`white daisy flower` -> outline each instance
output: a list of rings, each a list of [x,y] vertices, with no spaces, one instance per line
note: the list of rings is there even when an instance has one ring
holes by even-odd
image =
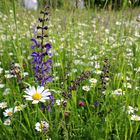
[[[15,106],[14,111],[15,112],[17,112],[22,110],[27,106],[22,104],[21,105]]]
[[[89,91],[90,90],[90,86],[84,86],[81,88],[85,91]]]
[[[1,102],[0,104],[0,108],[3,109],[7,107],[7,102]]]
[[[0,88],[4,88],[5,86],[5,84],[0,84]]]
[[[100,70],[95,70],[94,74],[95,72],[98,76],[99,75],[103,72]]]
[[[10,94],[10,88],[6,88],[3,93],[4,96]]]
[[[121,25],[121,22],[117,21],[116,24],[117,25]]]
[[[75,73],[77,72],[77,69],[72,69],[71,71]]]
[[[53,77],[54,82],[55,81],[59,80],[59,77],[57,76],[55,77]]]
[[[97,61],[95,64],[95,69],[101,68],[100,67],[100,65]]]
[[[3,68],[0,67],[0,75],[3,71]]]
[[[54,63],[54,67],[58,67],[62,65],[59,63]]]
[[[131,113],[133,114],[134,112],[134,108],[132,106],[128,106],[128,114],[132,114]]]
[[[51,140],[51,138],[47,138],[46,140]]]
[[[131,118],[131,120],[138,121],[140,121],[140,116],[136,115],[132,115]]]
[[[61,100],[56,100],[56,103],[59,107],[61,103]]]
[[[35,125],[35,129],[40,132],[42,132],[43,130],[43,132],[48,130],[49,126],[49,124],[45,121],[40,121],[42,122],[37,122]]]
[[[33,58],[30,56],[28,56],[27,59],[30,60]]]
[[[38,86],[36,90],[35,87],[32,86],[32,87],[27,88],[25,92],[27,95],[22,96],[26,98],[26,100],[29,100],[33,101],[32,104],[37,104],[39,102],[45,102],[45,101],[50,99],[49,96],[50,94],[51,96],[51,92],[47,91],[49,90],[44,89],[44,87],[42,86]]]
[[[13,77],[13,75],[9,74],[5,74],[5,76],[4,74],[5,78],[9,79]]]
[[[29,73],[28,72],[24,72],[23,75],[24,77],[29,75]]]
[[[9,108],[4,111],[6,112],[3,112],[4,116],[7,117],[7,116],[11,117],[13,114],[13,108]]]
[[[129,83],[124,83],[124,87],[127,88],[131,89],[132,87],[133,86]]]
[[[118,89],[114,91],[113,90],[112,94],[117,95],[121,95],[125,94],[124,90],[123,92],[122,89]]]
[[[59,100],[60,99],[56,100],[56,103],[59,107],[64,100],[63,99]]]
[[[89,82],[94,85],[95,84],[97,83],[97,79],[93,78],[89,79]]]
[[[4,121],[4,125],[9,125],[7,126],[11,125],[11,120],[9,118]]]
[[[135,112],[133,111],[138,111],[138,108],[137,107],[133,108],[132,106],[128,106],[128,114],[133,114]]]

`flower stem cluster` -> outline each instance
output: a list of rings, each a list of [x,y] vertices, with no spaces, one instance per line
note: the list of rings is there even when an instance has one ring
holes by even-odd
[[[101,78],[102,90],[105,91],[106,89],[107,83],[109,79],[109,71],[110,67],[109,60],[106,58],[104,61],[103,69],[102,70],[102,74],[100,78]]]
[[[12,62],[14,63],[11,63],[10,70],[10,74],[16,77],[17,77],[17,79],[19,83],[22,82],[23,79],[21,73],[20,65],[16,63]]]
[[[85,71],[87,72],[82,72],[80,76],[78,77],[73,81],[72,80],[72,84],[73,85],[69,86],[68,91],[63,92],[63,94],[64,98],[68,99],[71,98],[72,94],[70,93],[75,90],[80,86],[81,82],[87,79],[87,77],[88,79],[91,74],[91,72],[89,71]]]
[[[105,57],[102,71],[101,77],[100,75],[101,83],[101,88],[99,88],[103,94],[102,95],[98,95],[97,99],[98,97],[98,99],[94,104],[95,107],[99,107],[98,108],[99,111],[102,107],[103,101],[104,103],[104,98],[102,97],[105,97],[105,93],[107,86],[107,84],[109,80],[109,73],[110,67],[109,60],[106,58]],[[108,114],[109,113],[113,110],[110,108],[108,112],[107,112],[104,110],[100,111],[97,113],[98,115],[103,117],[106,113]]]
[[[24,78],[21,72],[21,68],[19,64],[17,63],[12,62],[10,66],[10,73],[14,78],[15,76],[18,84],[19,84],[20,90],[21,92],[25,87],[26,89],[27,85],[25,85],[24,80],[23,82]]]

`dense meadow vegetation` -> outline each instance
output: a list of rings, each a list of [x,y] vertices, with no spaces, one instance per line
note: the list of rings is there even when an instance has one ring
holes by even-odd
[[[66,10],[65,8],[59,9],[47,8],[47,12],[45,11],[40,12],[40,10],[36,11],[27,10],[21,7],[16,3],[10,5],[2,3],[4,7],[0,10],[0,99],[0,140],[72,140],[140,140],[140,48],[140,25],[139,8],[131,9],[131,8],[118,11],[109,10],[78,9]]]

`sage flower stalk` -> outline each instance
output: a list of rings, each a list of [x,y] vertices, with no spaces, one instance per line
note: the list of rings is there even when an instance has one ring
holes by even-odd
[[[39,83],[42,86],[44,86],[48,84],[48,82],[51,82],[52,76],[51,77],[52,59],[51,61],[52,53],[50,51],[51,47],[52,48],[51,44],[47,41],[48,35],[46,33],[47,29],[48,31],[48,26],[45,25],[45,24],[48,20],[48,8],[50,7],[45,7],[45,10],[40,12],[41,16],[38,20],[39,20],[39,24],[41,24],[36,27],[38,32],[38,33],[36,37],[31,39],[33,41],[33,45],[30,47],[34,50],[31,55],[33,59],[32,64],[33,62],[33,67],[34,71],[35,81]]]

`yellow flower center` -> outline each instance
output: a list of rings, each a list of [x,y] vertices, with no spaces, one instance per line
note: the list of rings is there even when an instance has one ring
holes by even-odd
[[[121,93],[123,91],[120,89],[118,89],[118,93]]]
[[[41,93],[34,93],[32,96],[33,99],[36,100],[40,100],[42,97]]]
[[[23,109],[22,108],[21,106],[17,106],[17,110],[19,111]]]
[[[9,115],[7,116],[12,116],[13,113],[11,112],[6,113]]]
[[[6,107],[6,104],[2,104],[2,107]]]
[[[135,117],[134,120],[137,121],[139,120],[138,117]]]
[[[39,128],[42,129],[44,128],[44,124],[41,123]]]

